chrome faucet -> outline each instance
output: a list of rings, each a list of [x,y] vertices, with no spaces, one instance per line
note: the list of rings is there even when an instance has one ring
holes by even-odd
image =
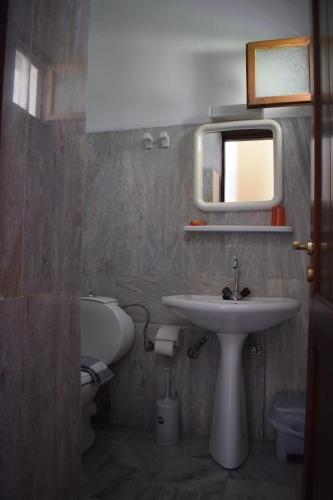
[[[239,262],[238,258],[234,257],[233,263],[234,279],[234,284],[233,291],[231,291],[229,287],[227,287],[223,288],[222,293],[222,298],[225,300],[232,300],[237,301],[247,296],[251,293],[249,289],[245,288],[241,291],[239,291]]]
[[[239,263],[238,258],[235,257],[233,262],[234,278],[234,289],[232,293],[232,298],[235,302],[236,301],[242,298],[241,294],[239,292]]]

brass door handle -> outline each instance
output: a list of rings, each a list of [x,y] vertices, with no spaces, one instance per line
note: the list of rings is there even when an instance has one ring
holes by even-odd
[[[306,250],[308,255],[312,255],[314,252],[314,242],[312,241],[305,242],[301,242],[297,240],[295,240],[292,245],[295,250]]]

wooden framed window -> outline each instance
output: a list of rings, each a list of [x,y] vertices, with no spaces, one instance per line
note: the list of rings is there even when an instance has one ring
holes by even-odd
[[[290,105],[306,103],[311,102],[310,71],[310,37],[302,37],[300,38],[293,38],[252,42],[248,43],[246,47],[247,61],[247,104],[249,108]]]
[[[59,65],[49,66],[47,70],[46,95],[44,107],[44,119],[48,121],[85,118],[85,95],[86,73],[86,64],[79,65]]]

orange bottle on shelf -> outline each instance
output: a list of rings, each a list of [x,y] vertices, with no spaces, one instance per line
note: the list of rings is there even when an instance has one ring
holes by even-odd
[[[280,205],[281,206],[273,207],[272,210],[272,216],[271,225],[274,226],[285,226],[286,224],[286,214],[285,207]]]

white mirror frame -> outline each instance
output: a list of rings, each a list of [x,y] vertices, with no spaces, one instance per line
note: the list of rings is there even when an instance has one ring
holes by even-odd
[[[282,131],[280,126],[276,121],[268,119],[252,120],[229,122],[203,124],[195,131],[194,140],[194,203],[201,211],[234,211],[257,210],[268,210],[281,203],[283,196],[283,181],[282,158]],[[203,136],[208,133],[223,131],[238,130],[244,129],[267,129],[271,131],[273,135],[274,175],[274,196],[271,200],[261,201],[237,202],[207,202],[203,200]]]

